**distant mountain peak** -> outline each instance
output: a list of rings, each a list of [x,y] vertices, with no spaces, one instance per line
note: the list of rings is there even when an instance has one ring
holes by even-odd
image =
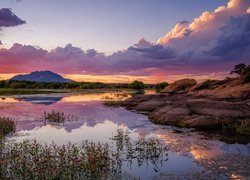
[[[29,74],[21,75],[17,75],[11,78],[10,80],[20,81],[24,81],[41,82],[57,82],[62,83],[73,82],[72,80],[63,78],[62,76],[58,74],[48,70],[44,70],[46,71],[36,71],[32,72]]]

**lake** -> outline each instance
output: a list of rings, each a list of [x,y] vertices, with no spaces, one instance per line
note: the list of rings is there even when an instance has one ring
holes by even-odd
[[[110,138],[116,133],[118,129],[129,130],[130,136],[133,140],[142,139],[158,139],[168,147],[168,153],[162,158],[165,160],[157,164],[147,162],[139,166],[134,160],[131,164],[123,164],[122,169],[122,173],[129,177],[139,177],[142,179],[154,179],[177,178],[187,177],[192,179],[201,178],[216,178],[225,179],[250,178],[250,144],[231,144],[221,141],[216,136],[196,132],[190,129],[184,129],[168,126],[156,125],[149,121],[145,115],[129,111],[121,107],[117,108],[107,107],[103,105],[103,101],[118,98],[123,99],[128,97],[125,92],[113,93],[69,94],[30,95],[13,96],[5,97],[0,98],[0,116],[10,117],[16,120],[17,126],[17,133],[7,138],[7,143],[18,142],[27,139],[36,139],[41,143],[47,143],[49,144],[53,142],[59,145],[67,144],[69,142],[78,144],[85,140],[90,140],[95,142],[112,143]],[[60,125],[47,124],[41,118],[44,112],[49,112],[53,110],[60,111],[73,118],[72,120]]]

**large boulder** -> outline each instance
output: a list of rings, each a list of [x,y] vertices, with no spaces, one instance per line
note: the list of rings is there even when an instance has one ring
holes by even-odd
[[[170,101],[166,99],[154,99],[144,102],[139,103],[135,108],[135,110],[140,111],[148,111],[150,112],[162,107],[166,105],[171,104],[171,101]]]
[[[197,81],[194,79],[184,79],[176,81],[175,82],[166,87],[163,91],[165,93],[173,94],[180,91],[185,92],[186,92],[193,86],[197,84]]]
[[[235,100],[240,99],[249,99],[250,97],[250,83],[242,83],[244,82],[240,79],[226,79],[226,80],[214,82],[215,83],[211,83],[211,86],[207,89],[200,90],[198,91],[193,91],[196,89],[193,87],[190,89],[189,94],[195,97],[203,97],[221,99],[231,99]]]
[[[206,116],[212,116],[220,118],[231,118],[233,119],[250,117],[250,108],[247,102],[235,102],[222,101],[218,101],[206,99],[190,99],[188,100],[187,101],[187,105],[192,114],[194,114]]]

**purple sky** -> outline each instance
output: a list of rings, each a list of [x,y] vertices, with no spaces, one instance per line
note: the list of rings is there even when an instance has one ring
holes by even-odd
[[[201,79],[212,78],[223,78],[234,65],[241,62],[250,63],[250,40],[249,36],[250,30],[250,0],[212,0],[208,1],[192,0],[154,0],[130,0],[126,1],[120,0],[76,0],[72,1],[64,0],[23,0],[19,1],[11,0],[0,1],[0,42],[1,46],[0,53],[0,79],[4,79],[10,75],[18,73],[25,73],[36,70],[52,70],[78,80],[101,80],[113,77],[112,81],[129,81],[133,79],[146,80],[152,82],[165,80],[169,81],[184,77],[197,77]]]

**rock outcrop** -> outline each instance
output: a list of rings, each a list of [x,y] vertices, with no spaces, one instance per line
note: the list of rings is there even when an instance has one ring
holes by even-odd
[[[175,82],[166,87],[163,91],[165,93],[173,94],[179,92],[186,92],[193,86],[197,84],[197,81],[193,79],[183,79],[181,80],[175,81]]]
[[[173,125],[196,128],[203,128],[207,129],[222,125],[224,123],[229,123],[241,120],[250,120],[250,83],[245,83],[238,79],[229,78],[222,81],[210,81],[209,86],[205,86],[206,89],[201,89],[205,87],[196,85],[196,81],[190,80],[178,81],[172,84],[172,86],[165,89],[166,94],[146,95],[135,96],[124,101],[122,105],[128,108],[140,111],[148,112],[150,121],[158,124]],[[184,89],[187,93],[176,93]],[[192,83],[194,87],[190,87]],[[179,88],[182,86],[186,88]],[[174,94],[170,93],[174,92]]]

